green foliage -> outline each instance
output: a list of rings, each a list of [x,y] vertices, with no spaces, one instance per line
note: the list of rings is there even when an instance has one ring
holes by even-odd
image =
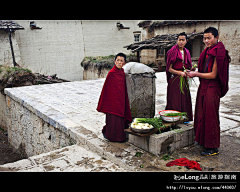
[[[137,157],[141,157],[142,154],[144,154],[140,152],[136,152],[135,156]]]
[[[187,112],[182,112],[180,113],[165,113],[164,116],[168,116],[172,117],[176,116],[180,116],[180,118],[181,120],[184,115],[186,118],[187,120],[188,118]]]
[[[5,69],[4,68],[5,74],[4,72],[3,78],[7,78],[12,75],[16,73],[31,73],[31,70],[22,68],[15,67],[11,67],[7,66],[8,67],[4,67]],[[3,72],[3,68],[3,67],[0,68]]]
[[[136,118],[136,122],[139,123],[147,123],[153,126],[153,127],[158,129],[161,134],[161,129],[159,129],[165,127],[165,125],[163,125],[162,121],[162,117],[160,116],[161,117],[149,118]]]
[[[174,158],[173,158],[168,154],[164,154],[166,155],[163,155],[161,159],[163,159],[165,161],[170,160],[174,160]]]

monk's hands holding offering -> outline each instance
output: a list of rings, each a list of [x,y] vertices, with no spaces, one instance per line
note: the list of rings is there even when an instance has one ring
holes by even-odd
[[[197,67],[197,65],[195,63],[194,65],[191,69],[191,71],[195,71]]]
[[[189,71],[187,74],[188,77],[191,78],[196,77],[198,72],[194,71]]]
[[[179,74],[183,77],[187,76],[187,73],[186,72],[182,72]]]

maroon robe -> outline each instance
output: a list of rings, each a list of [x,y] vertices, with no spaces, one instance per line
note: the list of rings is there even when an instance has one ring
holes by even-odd
[[[191,61],[191,57],[189,52],[185,47],[184,50],[184,61],[183,61],[181,52],[177,44],[171,48],[167,53],[167,61],[166,72],[168,85],[167,88],[167,104],[165,109],[168,110],[176,110],[182,112],[187,112],[188,117],[191,122],[193,119],[192,107],[191,96],[189,89],[187,78],[186,76],[185,79],[186,83],[187,81],[188,91],[184,86],[183,88],[184,94],[180,91],[180,87],[179,86],[180,80],[179,75],[173,74],[169,72],[169,70],[170,64],[174,64],[172,66],[173,69],[183,71],[183,62],[186,69],[191,69],[192,66]]]
[[[119,70],[115,65],[109,72],[107,76],[100,96],[98,104],[97,111],[102,112],[106,114],[106,125],[104,126],[102,131],[105,135],[110,141],[118,141],[120,142],[126,140],[126,134],[124,131],[125,128],[129,128],[127,126],[132,120],[127,91],[125,76],[124,69]]]
[[[216,58],[218,75],[217,75],[216,79],[207,79],[199,78],[200,84],[198,89],[195,110],[194,123],[195,137],[195,141],[200,145],[202,145],[207,148],[219,148],[220,144],[220,129],[219,112],[220,98],[224,96],[228,92],[229,66],[230,58],[227,51],[221,41],[211,47],[204,50],[200,55],[198,66],[198,71],[202,73],[206,73],[211,72],[214,62],[215,56]]]

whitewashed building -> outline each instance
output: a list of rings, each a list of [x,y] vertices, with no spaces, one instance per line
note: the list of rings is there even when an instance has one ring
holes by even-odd
[[[68,20],[16,20],[12,21],[15,22],[25,29],[17,30],[12,33],[12,42],[16,63],[17,63],[24,68],[28,68],[34,72],[42,73],[46,75],[57,74],[58,77],[70,80],[83,80],[83,68],[81,65],[82,60],[86,57],[93,56],[104,56],[113,55],[119,52],[130,54],[130,52],[123,48],[126,44],[130,44],[136,41],[141,41],[141,31],[143,30],[138,27],[139,20]],[[0,25],[0,65],[13,65],[11,50],[9,42],[9,37],[7,31],[3,28],[4,20]]]

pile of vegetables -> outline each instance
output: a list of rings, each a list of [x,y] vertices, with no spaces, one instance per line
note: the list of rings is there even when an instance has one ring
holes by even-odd
[[[153,128],[153,127],[158,129],[160,134],[161,132],[161,130],[165,129],[167,124],[165,125],[164,126],[163,121],[161,115],[160,117],[148,118],[135,118],[133,122],[132,121],[131,126],[132,128],[143,129],[149,129]],[[187,114],[186,112],[182,112],[180,113],[165,113],[164,116],[168,116],[172,117],[176,116],[180,116],[180,118],[181,120],[184,115],[186,119],[188,119]]]
[[[146,123],[153,126],[153,127],[158,129],[159,131],[160,132],[161,132],[160,128],[165,128],[165,124],[164,126],[162,122],[162,117],[160,116],[161,117],[149,118],[136,118],[135,117],[134,122],[138,124],[139,123]]]
[[[147,123],[141,123],[133,122],[131,125],[132,128],[141,129],[149,129],[153,128],[153,126]]]
[[[176,77],[173,81],[177,78],[179,78],[180,82],[179,84],[180,90],[183,94],[185,94],[183,88],[185,87],[187,91],[188,92],[189,92],[189,88],[191,85],[190,86],[187,84],[191,84],[191,81],[193,80],[196,86],[197,86],[194,80],[193,79],[194,78],[189,79],[191,78],[187,77],[186,78],[181,76],[182,75],[180,75]],[[185,69],[184,64],[183,66],[184,72],[188,72],[186,68]],[[193,69],[196,68],[198,67],[196,66],[198,65],[194,64]]]
[[[182,112],[180,113],[164,113],[164,116],[168,116],[172,117],[176,116],[180,116],[180,118],[181,120],[184,115],[188,120],[187,113],[188,112]]]

